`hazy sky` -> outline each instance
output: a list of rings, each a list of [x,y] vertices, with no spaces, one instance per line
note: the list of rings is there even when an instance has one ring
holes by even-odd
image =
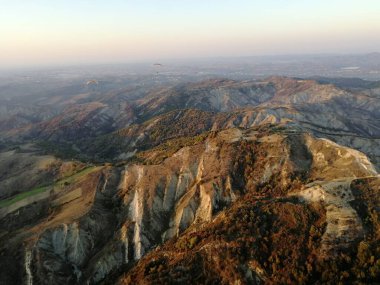
[[[161,60],[167,58],[183,58],[217,56],[236,56],[309,53],[355,53],[380,51],[380,0],[211,0],[0,0],[0,63],[1,67],[34,64],[56,64],[122,62],[148,60]]]

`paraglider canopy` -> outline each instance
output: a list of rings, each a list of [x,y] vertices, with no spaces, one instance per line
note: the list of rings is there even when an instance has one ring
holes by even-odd
[[[163,66],[163,64],[159,63],[154,63],[153,65],[156,72],[156,75],[158,75],[160,70]]]
[[[99,84],[98,80],[94,79],[90,80],[89,79],[86,83],[87,86],[94,85],[98,85]]]

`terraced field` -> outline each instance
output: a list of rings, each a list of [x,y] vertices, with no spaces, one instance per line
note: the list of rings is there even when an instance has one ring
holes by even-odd
[[[24,192],[16,195],[10,198],[0,201],[0,208],[5,208],[25,199],[44,192],[49,190],[53,190],[59,188],[61,188],[77,181],[82,177],[98,169],[98,167],[94,166],[90,166],[68,177],[62,179],[58,181],[53,185],[42,185],[35,188],[29,191]]]

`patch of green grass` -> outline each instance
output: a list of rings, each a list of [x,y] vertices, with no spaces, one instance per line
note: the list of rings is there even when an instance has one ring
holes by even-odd
[[[6,207],[13,204],[26,198],[43,192],[49,189],[49,186],[40,186],[29,191],[18,194],[10,198],[0,201],[0,208]]]
[[[26,198],[43,192],[49,189],[51,189],[51,186],[40,186],[28,191],[24,192],[16,195],[7,199],[0,201],[0,208],[6,207]],[[94,166],[90,166],[70,176],[60,180],[56,182],[53,186],[54,187],[62,187],[66,185],[70,184],[76,181],[81,177],[94,171],[97,168]]]
[[[56,182],[54,186],[62,187],[63,186],[66,184],[70,184],[74,182],[82,176],[83,176],[90,173],[96,169],[96,166],[91,166],[86,168],[85,168],[74,174],[70,176],[60,180]]]

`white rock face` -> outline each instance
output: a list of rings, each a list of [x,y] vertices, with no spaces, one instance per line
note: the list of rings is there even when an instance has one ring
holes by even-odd
[[[144,253],[144,249],[142,243],[141,233],[143,214],[143,198],[140,193],[140,189],[142,189],[138,187],[135,192],[134,202],[132,203],[133,207],[132,206],[133,211],[134,211],[132,220],[136,221],[135,222],[134,240],[133,241],[135,245],[135,259],[140,259]],[[137,185],[141,180],[144,174],[144,170],[142,167],[138,169]]]
[[[229,144],[240,140],[244,137],[241,131],[237,129],[222,131],[216,139],[211,139],[195,148],[185,147],[159,165],[131,165],[124,170],[119,188],[121,192],[125,192],[124,201],[125,206],[128,210],[128,218],[133,228],[133,253],[135,261],[140,259],[144,253],[157,243],[157,235],[163,241],[178,235],[192,224],[210,221],[219,208],[219,204],[227,204],[236,199],[238,195],[232,187],[230,173],[232,160],[221,158],[221,147],[223,143]]]
[[[95,266],[95,271],[93,274],[92,281],[96,283],[102,280],[113,270],[120,267],[122,263],[122,252],[120,251],[116,251],[104,255],[98,260]]]
[[[142,217],[143,211],[143,203],[139,188],[137,188],[134,194],[134,198],[130,206],[130,216],[131,220],[135,222],[134,229],[134,234],[133,241],[135,248],[135,260],[136,260],[140,259],[144,252],[141,239],[141,231],[142,223],[143,215]]]
[[[196,221],[203,222],[207,222],[211,221],[212,216],[213,204],[213,198],[211,193],[207,193],[207,189],[203,186],[201,184],[200,189],[200,202],[198,210],[197,210],[195,218],[196,218]]]
[[[345,177],[350,178],[372,176],[377,176],[377,171],[366,155],[361,152],[337,144],[327,139],[317,139],[307,136],[306,139],[306,144],[310,152],[313,156],[313,164],[314,172],[318,173],[318,177],[322,180],[331,180],[336,178]]]
[[[124,226],[121,229],[121,233],[120,238],[123,244],[124,248],[124,264],[128,264],[129,260],[128,258],[129,250],[129,244],[128,233],[128,229],[126,225],[122,225]]]
[[[377,172],[375,168],[369,160],[367,156],[363,153],[351,148],[345,147],[342,146],[335,143],[330,140],[321,138],[323,139],[319,140],[325,142],[324,148],[333,148],[337,149],[337,159],[342,161],[342,163],[348,163],[353,164],[353,161],[357,168],[362,170],[363,171],[368,173],[368,175],[377,175]],[[318,153],[322,156],[321,159],[322,161],[324,157],[322,153]],[[339,161],[334,162],[339,164]]]
[[[299,193],[298,195],[308,202],[321,202],[324,206],[326,210],[326,217],[327,225],[326,230],[322,237],[320,252],[322,256],[330,255],[338,251],[343,248],[347,248],[355,241],[363,237],[364,232],[362,222],[356,211],[350,206],[349,202],[354,200],[354,197],[351,191],[350,186],[352,179],[342,180],[344,181],[320,182],[316,182],[308,188]]]
[[[92,242],[90,238],[79,228],[78,223],[74,222],[74,223],[68,225],[63,223],[62,226],[54,231],[51,237],[51,241],[53,248],[54,252],[60,256],[64,259],[68,258],[67,259],[74,264],[78,265],[82,264],[90,247],[92,246]]]
[[[25,252],[24,263],[25,270],[26,276],[26,285],[33,285],[33,277],[31,267],[32,255],[32,251],[28,250]]]
[[[359,239],[363,237],[364,233],[362,222],[356,211],[351,207],[350,202],[355,199],[352,193],[350,185],[354,179],[359,178],[377,177],[378,175],[375,168],[364,154],[358,151],[341,146],[327,139],[317,139],[307,136],[306,141],[307,146],[313,157],[312,171],[320,180],[307,185],[307,188],[296,194],[308,203],[317,202],[322,203],[326,210],[326,216],[327,226],[321,242],[321,256],[332,256],[341,249],[347,248]]]

